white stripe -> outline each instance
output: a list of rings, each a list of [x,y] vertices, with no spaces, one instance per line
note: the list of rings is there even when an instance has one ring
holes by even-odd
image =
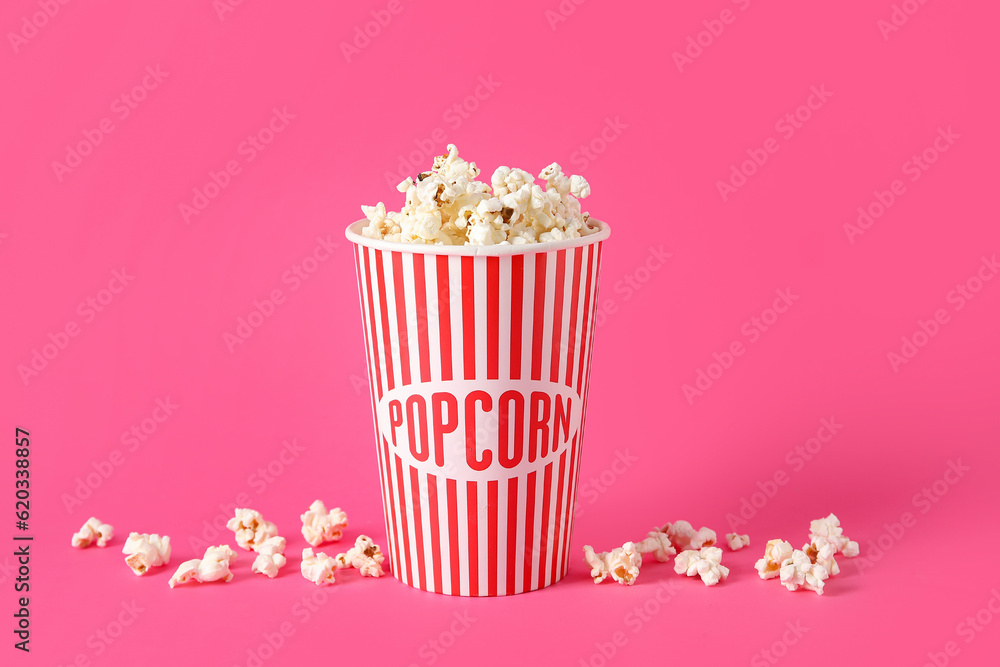
[[[564,273],[564,283],[559,348],[559,362],[557,383],[564,384],[567,366],[572,355],[569,347],[571,319],[571,311],[573,290],[574,253],[571,249],[561,251],[566,257]]]
[[[545,562],[540,564],[541,569],[540,579],[541,585],[551,585],[551,567],[556,557],[555,549],[558,535],[560,530],[557,524],[557,518],[556,509],[558,493],[558,457],[553,457],[551,464],[551,477],[549,497],[548,532],[541,536],[546,546],[546,555]]]
[[[418,473],[419,500],[421,513],[422,547],[425,559],[423,590],[433,591],[435,582],[433,568],[435,546],[432,542],[430,512],[430,500],[428,496],[429,482],[425,473]]]
[[[477,521],[478,551],[479,565],[478,569],[479,579],[479,596],[487,596],[489,592],[489,505],[488,482],[477,482]],[[497,559],[499,563],[499,554]]]
[[[458,594],[466,596],[470,595],[470,573],[468,517],[468,505],[467,488],[465,483],[457,483],[456,488],[458,535],[459,560],[460,572],[460,589]]]
[[[464,378],[463,337],[463,304],[461,282],[461,265],[459,256],[448,256],[450,286],[449,289],[452,341],[452,369],[453,379],[460,379]]]
[[[461,258],[457,256],[448,256],[448,292],[451,335],[451,357],[452,379],[463,379],[463,315],[461,269]],[[459,581],[459,590],[452,590],[451,595],[468,595],[468,576],[467,525],[461,517],[467,513],[465,509],[465,493],[464,484],[456,482],[457,534],[449,536],[448,549],[445,553],[447,561],[450,565],[452,551],[458,553]],[[445,473],[450,467],[464,465],[464,462],[446,461]],[[454,575],[448,566],[449,577],[445,580],[450,583]],[[444,517],[447,517],[447,503]]]
[[[445,478],[438,476],[437,483],[438,509],[440,538],[438,558],[441,562],[442,576],[442,593],[455,595],[459,592],[451,590],[451,537],[449,533],[447,494],[447,483]]]
[[[534,542],[530,556],[532,560],[532,580],[530,583],[530,590],[534,590],[540,587],[539,581],[543,581],[543,576],[539,570],[541,566],[541,527],[544,499],[544,470],[540,469],[535,473],[536,483],[535,502],[533,536],[534,536]]]
[[[406,342],[409,355],[409,368],[411,383],[420,383],[420,355],[419,344],[421,328],[426,327],[426,322],[419,322],[417,314],[416,282],[414,278],[413,253],[402,253],[402,270],[405,300],[406,330]]]
[[[555,252],[547,252],[546,258],[545,295],[543,312],[544,322],[542,337],[540,373],[540,379],[547,381],[550,377],[550,368],[552,353],[552,344],[554,324],[554,304],[556,267]]]
[[[475,257],[473,261],[475,304],[475,341],[483,341],[483,344],[477,346],[475,357],[475,376],[477,380],[483,380],[487,378],[487,367],[488,355],[485,350],[488,343],[488,300],[486,262],[486,257]]]
[[[505,479],[498,483],[497,506],[497,549],[498,553],[497,562],[497,595],[505,595],[507,587],[507,563],[508,543],[507,539],[508,503],[508,486],[509,480]]]
[[[430,380],[439,382],[442,378],[441,364],[440,308],[438,301],[438,287],[437,264],[435,256],[425,256],[425,281],[427,293],[426,297],[430,374]]]
[[[529,379],[531,371],[531,362],[533,339],[533,318],[534,310],[533,306],[535,273],[537,258],[540,254],[525,255],[524,266],[524,274],[522,284],[522,323],[521,346],[521,379]]]
[[[499,285],[500,293],[499,308],[498,377],[502,379],[510,379],[511,340],[512,286],[512,257],[502,257],[499,264]],[[507,581],[508,532],[507,527],[508,515],[508,478],[498,481],[497,507],[493,509],[497,514],[497,566],[497,595],[506,595]]]
[[[517,526],[517,540],[515,554],[515,592],[522,592],[526,590],[524,578],[524,547],[526,539],[526,520],[527,476],[521,476],[518,481],[517,498],[516,506],[517,510],[516,522]]]

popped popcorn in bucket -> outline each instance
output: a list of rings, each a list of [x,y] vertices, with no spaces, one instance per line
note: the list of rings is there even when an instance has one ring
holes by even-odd
[[[552,163],[540,172],[538,177],[545,181],[545,188],[535,183],[535,177],[523,170],[501,166],[492,174],[491,185],[476,180],[480,173],[476,164],[460,158],[455,144],[448,144],[448,154],[435,157],[432,169],[419,174],[415,179],[408,177],[396,187],[407,196],[400,212],[387,212],[383,203],[361,207],[368,221],[361,234],[369,238],[409,243],[445,245],[498,245],[537,243],[579,238],[598,230],[588,224],[589,214],[581,211],[580,199],[590,195],[590,186],[582,176],[564,174],[559,164]]]

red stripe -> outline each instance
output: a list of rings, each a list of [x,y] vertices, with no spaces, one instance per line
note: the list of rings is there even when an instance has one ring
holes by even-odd
[[[397,333],[399,345],[401,385],[405,386],[411,384],[411,374],[409,354],[409,336],[407,328],[407,319],[405,302],[404,279],[402,265],[402,253],[392,251],[391,258],[393,269],[394,291],[393,295],[395,303],[397,327]]]
[[[451,584],[450,594],[459,595],[461,591],[460,580],[460,554],[457,501],[457,494],[456,479],[446,479],[446,486],[448,513],[449,537],[450,568]]]
[[[415,288],[416,321],[419,349],[420,381],[425,382],[430,381],[429,327],[429,321],[427,309],[426,290],[426,278],[424,264],[424,256],[419,253],[413,253],[413,260],[414,282]]]
[[[488,568],[488,595],[497,596],[498,562],[498,540],[497,536],[498,528],[498,480],[490,480],[488,484],[488,557],[489,561]]]
[[[428,485],[428,496],[430,528],[432,548],[430,556],[432,558],[434,583],[433,592],[438,593],[442,592],[443,587],[442,576],[442,564],[443,556],[440,538],[438,498],[437,489],[437,477],[429,473],[427,477]]]
[[[467,484],[468,541],[468,554],[470,577],[469,595],[474,597],[479,595],[479,563],[478,540],[478,518],[477,483],[470,480]]]
[[[562,356],[561,340],[565,274],[565,266],[567,251],[557,251],[556,256],[556,268],[554,300],[552,343],[550,366],[550,378],[552,382],[558,382],[560,361]]]
[[[390,469],[391,463],[388,441],[382,437],[383,448],[383,470],[389,495],[389,513],[391,514],[392,550],[393,555],[392,566],[399,577],[402,574],[399,546],[398,527],[398,523],[395,500],[395,496],[392,484]]]
[[[583,331],[582,344],[579,358],[580,362],[577,383],[575,388],[579,393],[582,387],[584,368],[583,360],[585,359],[586,355],[588,339],[590,331],[589,326],[591,311],[591,284],[593,273],[593,257],[594,245],[588,246],[588,270],[585,293]]]
[[[531,590],[533,578],[533,554],[535,550],[533,529],[534,519],[535,491],[537,472],[532,470],[527,476],[526,499],[525,542],[523,546],[524,566],[524,574],[523,591]]]
[[[463,320],[463,344],[464,366],[464,378],[468,380],[475,379],[475,343],[476,339],[475,324],[475,296],[474,257],[461,257],[462,310]]]
[[[553,542],[554,549],[551,567],[550,582],[555,582],[557,574],[557,567],[561,557],[559,550],[563,534],[562,527],[562,499],[564,488],[564,481],[567,453],[569,449],[565,449],[560,457],[556,496],[555,531]]]
[[[512,259],[511,280],[511,322],[510,345],[510,378],[518,381],[521,376],[521,353],[523,333],[522,328],[523,294],[524,255],[513,255]]]
[[[386,287],[383,265],[383,253],[380,251],[375,251],[377,281],[380,298],[381,321],[382,325],[381,329],[384,337],[383,343],[385,362],[386,386],[387,390],[391,390],[395,385],[393,369],[390,331],[387,306],[385,296],[387,292]]]
[[[487,281],[487,379],[499,379],[499,322],[500,298],[500,279],[499,275],[500,257],[486,257]]]
[[[568,342],[566,376],[565,382],[566,386],[572,386],[572,379],[576,361],[575,353],[576,349],[577,323],[579,304],[579,292],[582,267],[583,247],[577,247],[574,251],[574,270],[572,283],[570,315],[571,319],[568,334]]]
[[[437,260],[437,290],[438,294],[437,303],[439,322],[439,333],[441,354],[442,380],[447,381],[452,380],[451,322],[449,296],[449,268],[447,255],[438,255]]]
[[[576,465],[575,453],[576,449],[577,437],[574,437],[572,446],[570,450],[570,469],[567,478],[569,484],[567,494],[567,505],[563,522],[562,573],[563,577],[568,570],[571,533],[570,528],[572,524],[572,518],[575,512],[575,489],[576,485],[574,477]]]
[[[539,585],[545,584],[546,561],[548,553],[548,547],[552,539],[549,533],[549,525],[551,506],[551,491],[552,471],[554,461],[544,467],[542,509],[539,560]]]
[[[408,525],[408,521],[406,511],[407,504],[403,477],[402,462],[399,456],[393,454],[395,465],[396,479],[400,501],[400,509],[399,518],[401,527],[402,539],[402,549],[399,551],[402,557],[400,570],[403,574],[403,580],[413,585],[412,568],[410,562],[410,558],[409,547],[410,543]]]
[[[371,330],[372,346],[370,351],[374,365],[372,372],[376,383],[378,396],[380,399],[382,395],[381,370],[381,365],[379,357],[379,350],[378,337],[376,329],[376,320],[374,309],[372,286],[372,278],[369,254],[366,248],[364,255],[364,263],[366,279],[366,285],[368,309],[368,319],[371,325]]]
[[[544,326],[545,287],[546,273],[546,253],[536,253],[535,269],[534,312],[532,323],[533,336],[532,351],[531,380],[541,380],[542,337]]]
[[[515,583],[516,573],[517,533],[517,511],[518,477],[511,477],[508,482],[507,533],[507,557],[506,590],[508,595],[513,595],[516,591]]]
[[[411,504],[413,509],[414,519],[414,536],[417,558],[417,576],[416,587],[427,591],[427,582],[426,577],[423,532],[423,523],[421,519],[421,515],[420,490],[419,485],[418,472],[416,468],[409,467],[410,474]]]

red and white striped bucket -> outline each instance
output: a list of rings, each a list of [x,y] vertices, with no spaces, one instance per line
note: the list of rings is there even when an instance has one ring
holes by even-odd
[[[398,580],[421,590],[464,596],[509,595],[542,588],[561,579],[567,572],[591,360],[602,242],[611,234],[607,225],[597,221],[598,233],[557,244],[493,246],[422,246],[374,240],[361,236],[364,219],[349,226],[345,235],[354,245],[366,345],[391,568]]]

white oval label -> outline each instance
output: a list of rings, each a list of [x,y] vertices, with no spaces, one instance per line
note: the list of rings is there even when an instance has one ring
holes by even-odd
[[[546,381],[506,380],[461,380],[425,382],[398,387],[386,393],[378,403],[377,418],[381,434],[389,444],[391,450],[407,464],[421,471],[462,481],[478,481],[509,478],[540,469],[564,451],[577,435],[581,421],[582,401],[573,388]]]

